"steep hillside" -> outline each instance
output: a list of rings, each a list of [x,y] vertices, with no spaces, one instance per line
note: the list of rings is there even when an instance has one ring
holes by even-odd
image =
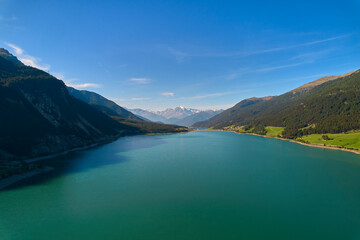
[[[78,90],[71,87],[67,87],[68,90],[70,94],[71,95],[76,98],[91,105],[92,106],[108,114],[109,115],[113,115],[127,119],[141,120],[140,118],[136,116],[132,113],[121,107],[112,101],[96,93],[84,90]]]
[[[212,122],[199,123],[208,126],[212,126],[216,128],[221,128],[232,125],[235,126],[247,126],[248,129],[253,128],[257,133],[265,133],[265,126],[269,126],[286,127],[282,135],[288,138],[294,138],[305,134],[318,133],[334,133],[345,132],[351,130],[360,129],[360,121],[358,117],[360,113],[360,69],[348,74],[342,75],[335,78],[331,77],[328,81],[319,80],[320,84],[308,84],[284,94],[273,98],[267,101],[262,101],[248,106],[241,109],[238,107],[230,108],[227,115],[219,114],[217,119],[210,119]],[[229,114],[233,111],[232,115]]]
[[[141,133],[145,134],[152,133],[174,133],[188,131],[188,129],[184,127],[167,124],[157,123],[144,120],[136,116],[132,113],[126,110],[115,103],[100,95],[96,93],[87,91],[80,91],[73,88],[68,87],[69,93],[78,99],[94,107],[103,113],[107,115],[121,124],[125,126],[136,129],[137,133]]]
[[[224,111],[222,110],[205,110],[207,111],[202,111],[189,116],[175,122],[175,124],[185,126],[192,126],[194,123],[207,120]]]
[[[13,56],[4,58],[0,55],[0,145],[0,160],[32,157],[49,154],[66,150],[77,147],[84,146],[114,138],[122,134],[130,134],[137,133],[138,129],[118,122],[110,118],[98,110],[85,103],[70,96],[64,83],[43,71],[30,67],[22,65],[15,61]]]
[[[272,99],[272,97],[268,96],[270,97],[257,98],[253,97],[253,98],[246,99],[240,102],[231,108],[230,108],[215,116],[205,121],[199,122],[193,124],[193,127],[204,127],[208,128],[214,126],[221,125],[217,127],[226,126],[233,124],[235,119],[237,120],[244,119],[247,115],[251,114],[251,110],[247,112],[250,107],[251,106],[257,103],[265,101]]]

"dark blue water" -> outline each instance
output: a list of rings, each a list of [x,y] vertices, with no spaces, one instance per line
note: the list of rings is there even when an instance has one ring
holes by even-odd
[[[172,135],[124,137],[115,142],[90,150],[71,154],[51,161],[59,169],[45,176],[32,179],[32,185],[25,185],[11,190],[0,192],[0,239],[221,239],[360,239],[360,155],[333,150],[314,148],[278,140],[224,132],[208,132],[203,131]]]

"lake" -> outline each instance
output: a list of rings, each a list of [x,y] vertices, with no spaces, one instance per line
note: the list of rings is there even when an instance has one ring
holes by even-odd
[[[247,135],[240,135],[230,132],[198,131],[183,134],[123,137],[112,143],[88,150],[72,153],[43,163],[54,166],[56,170],[19,184],[15,188],[0,192],[0,239],[53,239],[182,239],[342,239],[360,239],[360,156],[353,153],[327,149],[314,148],[284,141]]]

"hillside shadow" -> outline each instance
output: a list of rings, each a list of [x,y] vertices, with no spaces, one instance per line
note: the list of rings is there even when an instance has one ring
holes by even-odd
[[[41,185],[52,180],[64,175],[89,171],[89,170],[106,166],[119,164],[133,160],[129,157],[124,155],[124,153],[144,149],[151,148],[166,143],[166,141],[162,139],[162,136],[132,136],[130,137],[123,137],[113,142],[95,147],[90,149],[72,152],[59,156],[36,162],[39,165],[43,167],[51,167],[53,170],[31,177],[27,178],[5,188],[0,191],[9,191],[34,185]]]

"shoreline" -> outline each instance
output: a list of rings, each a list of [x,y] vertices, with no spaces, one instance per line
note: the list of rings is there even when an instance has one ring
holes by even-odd
[[[21,160],[27,163],[31,163],[38,162],[38,161],[50,159],[69,154],[70,153],[78,151],[82,151],[90,149],[106,144],[113,142],[117,140],[122,137],[134,136],[139,135],[163,135],[181,133],[186,133],[184,132],[171,132],[167,133],[155,133],[145,134],[125,135],[121,135],[111,139],[109,139],[96,143],[81,147],[78,147],[60,152],[48,155],[31,158]],[[0,191],[14,184],[24,180],[53,170],[54,168],[48,166],[44,166],[42,169],[38,169],[29,171],[22,174],[16,174],[5,178],[0,180]]]
[[[34,170],[21,174],[16,174],[1,180],[0,183],[0,190],[2,190],[16,183],[34,176],[51,171],[55,168],[53,168],[48,166],[42,167],[44,168]]]
[[[42,168],[29,171],[22,174],[16,174],[5,178],[0,180],[0,191],[14,184],[26,179],[54,170],[54,167],[45,166]],[[82,151],[97,147],[98,146],[115,141],[121,137],[118,137],[114,139],[92,144],[90,145],[75,148],[52,154],[44,156],[37,157],[21,160],[27,163],[33,163],[38,161],[50,159],[69,154],[70,153],[78,151]]]
[[[232,132],[236,134],[245,135],[250,135],[262,137],[267,138],[276,139],[290,142],[300,144],[305,146],[312,147],[327,149],[337,150],[355,153],[356,154],[360,154],[360,150],[348,149],[344,148],[346,147],[342,147],[327,145],[324,146],[324,145],[308,143],[300,142],[295,140],[269,136],[252,133],[241,133],[233,131],[229,131],[217,129],[200,129],[195,131],[217,131],[228,132]]]

